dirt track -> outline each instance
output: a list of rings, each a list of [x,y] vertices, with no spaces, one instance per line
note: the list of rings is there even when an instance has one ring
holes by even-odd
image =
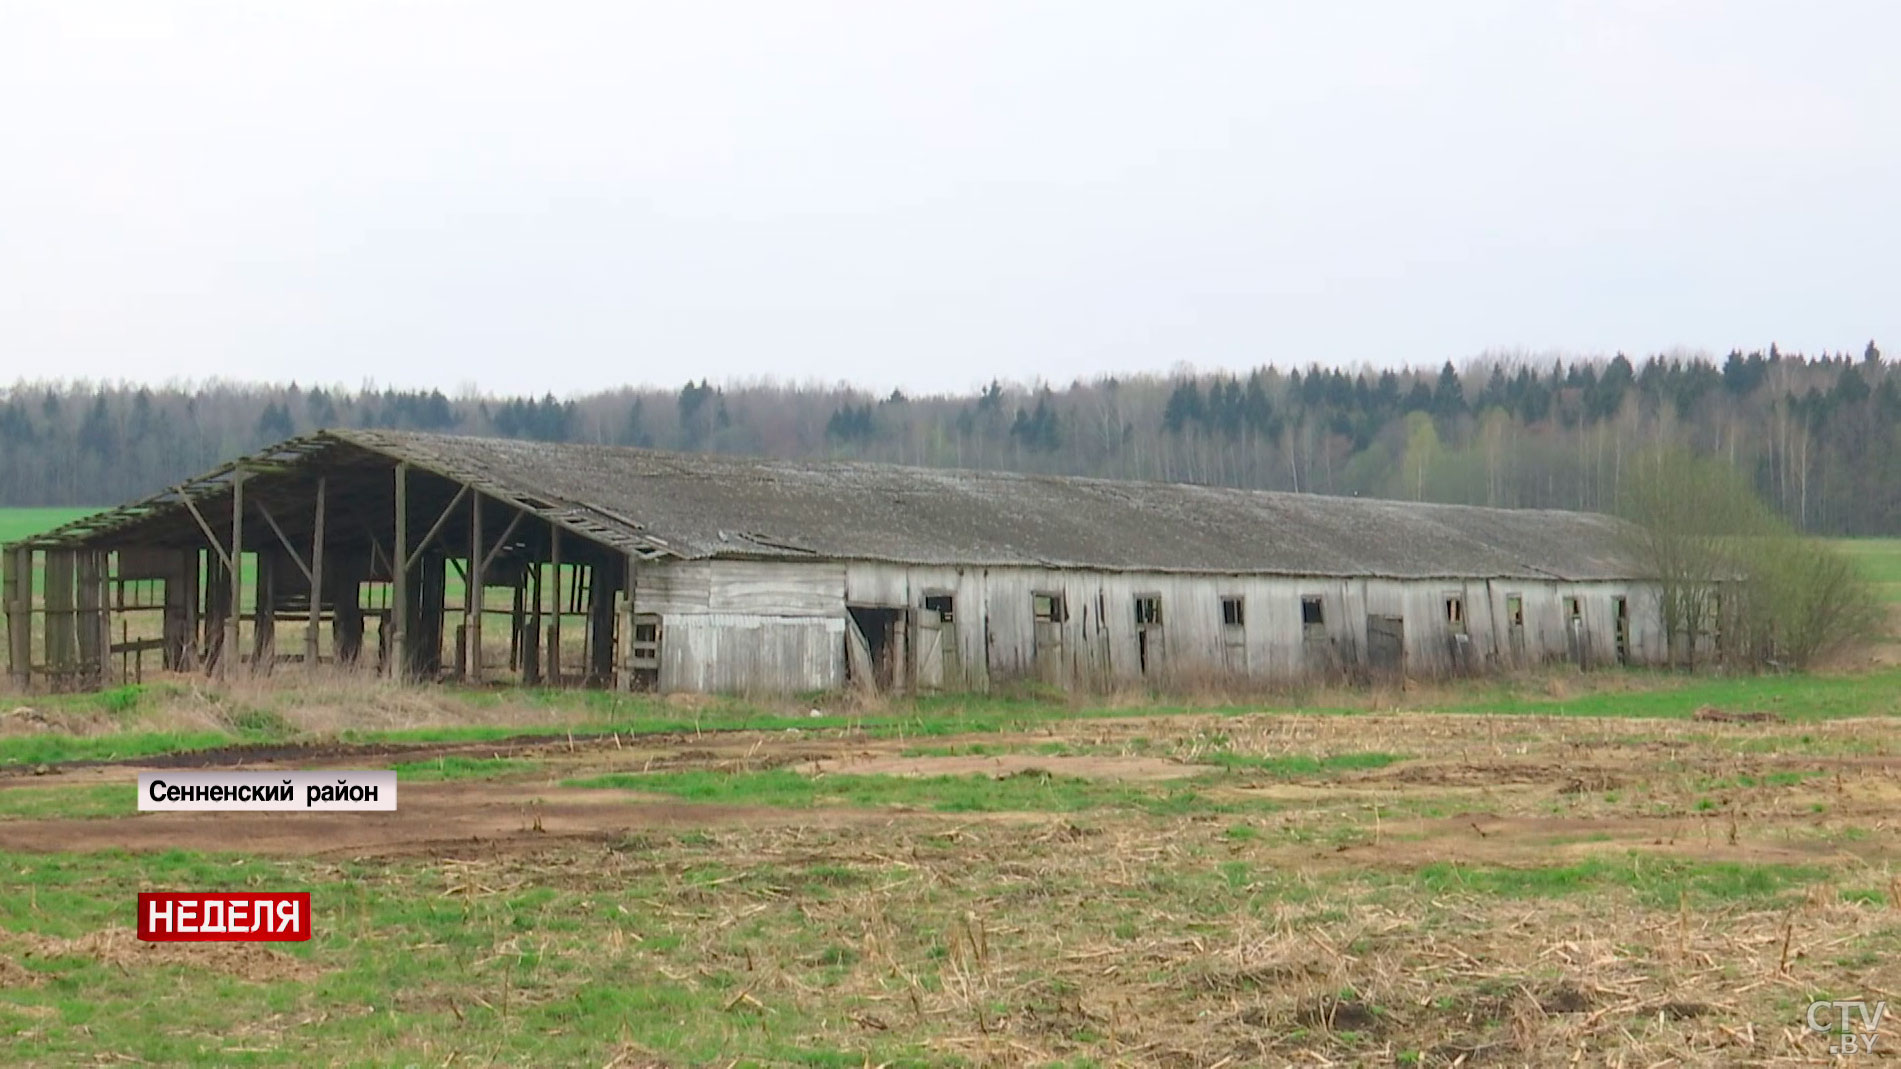
[[[742,825],[798,824],[804,826],[887,823],[893,815],[873,810],[803,810],[631,800],[626,792],[472,782],[402,784],[398,811],[384,813],[170,812],[97,819],[62,819],[0,822],[0,850],[45,852],[119,849],[140,852],[176,849],[307,856],[450,856],[544,847],[557,840],[613,840],[647,829]]]

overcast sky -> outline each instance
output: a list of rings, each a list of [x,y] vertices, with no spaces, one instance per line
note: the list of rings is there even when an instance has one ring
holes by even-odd
[[[1878,338],[1900,353],[1901,12],[1888,3],[1239,2],[975,2],[203,3],[0,0],[0,377],[236,378],[543,392],[768,376],[922,390],[964,389],[994,377],[1059,381],[1117,372],[1318,362],[1435,364],[1492,350],[1844,349]]]

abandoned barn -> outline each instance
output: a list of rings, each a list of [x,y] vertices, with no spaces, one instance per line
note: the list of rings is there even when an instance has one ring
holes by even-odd
[[[1663,660],[1657,593],[1628,562],[1619,521],[1586,513],[1494,509],[1007,473],[679,454],[611,447],[352,430],[296,438],[150,497],[6,547],[3,560],[8,662],[16,684],[91,687],[160,670],[223,673],[349,662],[413,678],[755,693],[825,691],[852,685],[900,690],[979,689],[1013,678],[1086,688],[1382,672],[1443,675],[1566,660],[1586,666]]]

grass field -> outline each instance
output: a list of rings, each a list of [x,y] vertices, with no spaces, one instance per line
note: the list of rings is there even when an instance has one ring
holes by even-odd
[[[49,530],[99,510],[87,508],[0,508],[0,544],[11,542]]]
[[[1853,558],[1870,580],[1875,583],[1884,600],[1892,604],[1901,604],[1901,538],[1839,539],[1834,544]]]
[[[991,698],[810,706],[580,694],[402,690],[348,677],[212,688],[180,682],[41,701],[0,725],[0,1062],[458,1065],[1334,1065],[1815,1064],[1828,1041],[1801,1023],[1812,998],[1890,997],[1901,985],[1900,670],[1866,674],[1741,680],[1570,674],[1392,692],[1312,691],[1295,708]],[[403,789],[397,814],[133,814],[133,763],[187,750],[211,766],[397,768]],[[139,944],[128,930],[136,890],[251,888],[312,891],[317,933],[308,945]],[[1695,712],[1770,713],[1762,722],[1709,722]]]

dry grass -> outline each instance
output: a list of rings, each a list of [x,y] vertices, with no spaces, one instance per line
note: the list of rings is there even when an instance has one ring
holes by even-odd
[[[331,928],[297,976],[300,1017],[256,1017],[257,1046],[339,1061],[537,1063],[558,1025],[576,1062],[681,1065],[734,1058],[829,1064],[1368,1065],[1809,1065],[1827,1057],[1801,1016],[1810,998],[1893,998],[1901,988],[1901,759],[1890,719],[1746,723],[1372,713],[1352,716],[1214,713],[1064,720],[1021,730],[933,740],[951,750],[1177,761],[1195,797],[1164,809],[1104,804],[1069,812],[933,813],[930,780],[910,780],[905,808],[773,810],[672,803],[641,824],[639,775],[699,770],[727,775],[741,804],[746,777],[799,767],[822,777],[902,756],[912,742],[842,731],[729,733],[537,750],[534,783],[614,771],[632,790],[582,807],[590,824],[533,823],[506,838],[448,844],[427,836],[351,847],[351,862],[279,860],[261,848],[246,873],[275,864],[315,892]],[[150,965],[95,933],[67,931],[9,943],[137,970]],[[385,695],[317,679],[279,706],[314,710]],[[98,914],[114,919],[141,875],[100,877]],[[1375,752],[1402,755],[1392,764],[1279,766],[1273,760]],[[72,920],[28,902],[7,921],[18,932]],[[351,1015],[353,999],[397,1008],[388,1025]],[[61,965],[14,997],[51,1000]],[[241,999],[205,979],[194,1000]],[[496,797],[520,801],[526,779],[500,781]],[[144,981],[94,999],[146,997]]]

